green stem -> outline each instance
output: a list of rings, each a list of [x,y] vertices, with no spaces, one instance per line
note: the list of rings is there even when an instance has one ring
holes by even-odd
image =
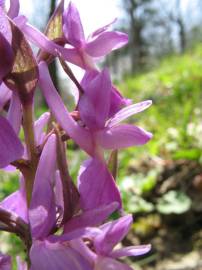
[[[23,104],[23,127],[24,131],[25,141],[27,148],[28,154],[28,158],[30,162],[30,166],[28,171],[24,174],[25,180],[26,190],[27,200],[28,206],[29,206],[31,199],[32,192],[34,181],[37,166],[38,162],[38,157],[35,144],[34,128],[33,109],[33,104],[32,102],[27,104]]]

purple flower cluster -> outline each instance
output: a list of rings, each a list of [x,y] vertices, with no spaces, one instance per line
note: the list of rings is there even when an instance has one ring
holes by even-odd
[[[127,35],[123,33],[109,30],[111,23],[93,32],[90,37],[86,38],[77,8],[71,1],[66,9],[62,0],[52,16],[44,33],[42,33],[29,24],[26,17],[19,14],[19,0],[10,0],[10,8],[6,12],[5,3],[1,0],[0,5],[0,121],[0,167],[4,170],[20,170],[20,188],[0,203],[0,218],[1,230],[17,234],[24,243],[27,251],[27,262],[23,262],[17,257],[18,270],[47,270],[127,270],[132,269],[118,259],[127,256],[137,256],[147,253],[150,249],[150,245],[123,247],[116,247],[127,234],[133,221],[132,215],[124,213],[122,206],[121,196],[116,182],[117,150],[133,146],[142,145],[151,139],[152,134],[137,126],[123,123],[127,118],[148,108],[151,104],[150,100],[134,104],[129,100],[123,97],[112,83],[108,69],[98,70],[95,61],[127,43],[128,39]],[[73,112],[68,111],[54,85],[50,76],[48,66],[55,57],[59,58],[62,65],[67,74],[77,86],[79,94],[79,99]],[[76,184],[70,176],[66,157],[67,141],[72,139],[89,157],[80,167]],[[34,122],[34,95],[38,85],[51,111],[43,114],[38,120]],[[85,70],[83,80],[79,83],[66,62],[74,64]],[[0,254],[0,269],[5,270],[11,269],[11,258],[6,255]],[[35,56],[30,46],[31,42],[39,48],[39,52]],[[109,217],[116,211],[119,216],[115,221]],[[24,140],[19,140],[19,134],[21,128],[24,132]],[[110,162],[106,157],[107,152],[111,154]]]

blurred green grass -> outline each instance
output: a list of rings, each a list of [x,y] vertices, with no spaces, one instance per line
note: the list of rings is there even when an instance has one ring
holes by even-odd
[[[163,60],[159,67],[149,72],[135,76],[126,78],[120,86],[120,88],[124,95],[130,98],[135,102],[147,99],[152,99],[153,105],[148,109],[130,120],[135,123],[137,117],[139,126],[143,126],[148,130],[153,132],[154,137],[147,145],[146,150],[153,155],[160,155],[160,157],[178,159],[178,158],[197,159],[201,159],[201,152],[198,148],[202,146],[202,129],[201,125],[202,113],[202,46],[198,46],[193,50],[183,55],[170,57]],[[144,150],[145,148],[140,147]]]

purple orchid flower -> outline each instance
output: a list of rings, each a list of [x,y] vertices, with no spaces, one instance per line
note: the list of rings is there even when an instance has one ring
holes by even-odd
[[[77,143],[92,157],[91,161],[85,163],[80,172],[78,179],[78,185],[81,198],[81,204],[83,209],[89,209],[97,207],[105,203],[109,203],[117,201],[121,208],[121,201],[120,194],[113,178],[108,170],[103,157],[103,150],[107,149],[111,150],[124,148],[135,145],[141,145],[146,143],[153,135],[136,126],[132,125],[121,124],[119,123],[132,115],[142,111],[151,105],[151,101],[146,101],[136,104],[128,106],[120,110],[110,118],[111,97],[113,97],[112,93],[113,89],[108,71],[104,70],[96,76],[88,74],[87,78],[92,77],[94,78],[88,82],[86,78],[82,81],[85,88],[79,102],[78,107],[84,127],[83,128],[75,121],[71,117],[54,87],[49,74],[47,67],[45,63],[39,65],[40,75],[40,84],[42,91],[51,110],[57,120],[70,137]]]
[[[74,48],[75,52],[79,55],[83,62],[85,69],[94,69],[94,63],[93,58],[96,58],[104,56],[111,52],[111,51],[119,48],[127,44],[128,40],[128,36],[123,33],[115,31],[108,31],[108,29],[111,24],[106,25],[92,33],[87,39],[85,38],[84,31],[81,21],[79,13],[74,3],[70,2],[68,8],[64,11],[63,16],[63,29],[64,35],[70,45]]]
[[[88,39],[85,39],[84,32],[78,11],[74,4],[71,1],[68,7],[63,14],[63,24],[64,42],[70,46],[66,48],[58,45],[53,41],[49,39],[42,33],[27,23],[25,17],[20,17],[15,19],[16,24],[19,26],[26,35],[28,39],[41,49],[55,56],[61,55],[63,59],[80,67],[84,69],[96,69],[94,61],[94,58],[98,58],[106,55],[112,51],[121,47],[128,43],[128,36],[123,33],[115,31],[108,31],[108,29],[111,24],[104,26],[96,31],[90,35]]]
[[[108,117],[110,110],[110,101],[112,87],[108,71],[104,69],[93,81],[89,82],[89,87],[85,89],[85,92],[82,96],[79,102],[79,109],[81,116],[81,118],[86,127],[80,126],[71,116],[57,92],[51,80],[47,66],[45,62],[41,62],[39,66],[40,75],[39,84],[46,100],[53,114],[61,126],[74,141],[80,145],[80,147],[92,156],[98,156],[102,155],[102,149],[120,149],[135,145],[140,145],[144,144],[151,139],[152,134],[143,130],[133,125],[119,124],[124,120],[132,115],[140,112],[149,107],[152,103],[150,100],[127,106],[116,113],[113,117],[109,118]]]
[[[114,249],[117,244],[120,243],[127,234],[133,221],[131,215],[127,215],[122,217],[115,221],[111,221],[100,226],[97,231],[93,231],[92,236],[90,230],[89,231],[88,239],[93,242],[91,244],[93,248],[93,252],[91,251],[85,253],[88,258],[89,256],[89,261],[92,261],[94,265],[94,270],[133,270],[129,266],[118,261],[116,259],[127,256],[138,256],[143,255],[150,251],[151,245],[132,246],[120,248],[118,249]],[[81,245],[78,241],[76,244],[73,244],[74,248],[78,250],[82,250]]]

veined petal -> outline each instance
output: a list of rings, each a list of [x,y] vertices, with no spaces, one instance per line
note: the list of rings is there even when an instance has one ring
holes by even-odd
[[[7,197],[0,203],[0,206],[8,211],[12,212],[16,215],[20,217],[27,223],[28,223],[28,210],[27,206],[26,195],[24,179],[25,178],[21,177],[20,182],[20,189]]]
[[[107,128],[96,133],[96,140],[97,144],[98,144],[105,149],[118,149],[127,148],[131,146],[134,146],[146,144],[152,137],[152,134],[148,132],[143,129],[136,126],[123,124],[125,125],[121,125],[115,126],[111,128]]]
[[[118,202],[121,208],[121,200],[119,191],[114,180],[112,176],[108,170],[106,164],[96,158],[94,158],[85,163],[84,163],[79,174],[78,179],[78,187],[81,198],[80,197],[81,207],[86,210],[88,209],[92,209],[102,206],[100,205],[108,204],[114,202]]]
[[[20,8],[19,0],[10,0],[10,6],[8,11],[8,15],[10,18],[14,18],[18,16]]]
[[[93,153],[93,149],[92,138],[90,132],[79,126],[77,122],[73,119],[67,110],[61,98],[58,94],[51,80],[48,69],[47,65],[43,61],[39,66],[40,74],[40,78],[39,83],[47,103],[56,119],[61,126],[74,141],[83,149],[88,153],[91,154]]]
[[[93,268],[89,263],[82,255],[72,248],[67,245],[68,244],[55,243],[51,243],[46,240],[44,241],[36,241],[32,246],[30,252],[31,266],[31,270],[65,270],[69,269],[74,270],[93,270]]]
[[[41,155],[36,173],[32,195],[29,213],[30,224],[31,226],[32,237],[37,238],[46,237],[49,233],[53,227],[56,221],[56,213],[54,196],[53,187],[53,181],[55,176],[56,166],[56,135],[51,135],[45,145]]]
[[[125,264],[119,262],[111,258],[98,256],[97,261],[96,259],[94,270],[133,270],[132,268]]]
[[[111,31],[113,32],[104,32],[97,36],[96,37],[95,39],[87,43],[85,47],[85,50],[90,56],[95,57],[99,57],[104,56],[111,52],[111,51],[119,48],[127,44],[128,42],[128,37],[126,34],[119,32]]]
[[[116,258],[132,256],[138,256],[143,255],[147,253],[151,250],[151,246],[149,243],[148,245],[132,246],[126,247],[112,251],[110,255],[110,257]]]
[[[94,130],[99,129],[104,127],[107,118],[109,113],[111,93],[112,86],[109,73],[107,69],[105,69],[96,75],[94,71],[92,71],[92,76],[89,71],[86,76],[94,79],[90,80],[87,82],[85,78],[83,80],[83,84],[85,87],[85,93],[81,97],[79,103],[79,109],[82,121],[87,125],[89,129]]]
[[[149,107],[151,106],[152,102],[151,100],[147,100],[139,103],[130,105],[118,111],[109,121],[107,125],[108,127],[112,127],[116,125],[122,121],[133,115],[143,111]]]
[[[76,7],[73,2],[70,2],[68,8],[64,11],[63,16],[63,28],[64,34],[69,43],[75,47],[78,48],[82,47],[85,43],[85,39],[84,32],[80,17],[79,13]]]
[[[12,94],[11,90],[3,83],[0,86],[0,111],[2,110],[5,105],[9,100],[11,98]]]
[[[114,202],[108,205],[104,205],[95,209],[85,211],[81,214],[72,218],[72,219],[65,224],[64,228],[64,232],[67,233],[74,230],[78,228],[85,227],[89,227],[98,225],[108,218],[108,216],[114,212],[118,207],[119,206],[117,202]]]
[[[109,222],[105,224],[100,227],[101,233],[94,238],[94,245],[97,253],[101,255],[109,255],[114,247],[115,246],[126,236],[133,222],[132,215],[125,215],[127,216],[122,217],[117,220]]]
[[[19,133],[21,127],[22,117],[21,103],[17,93],[13,91],[9,108],[7,118],[14,130],[16,134],[20,134]]]
[[[39,119],[36,121],[34,125],[35,137],[36,144],[39,145],[43,142],[44,137],[45,133],[44,135],[44,129],[46,125],[47,125],[50,117],[50,113],[49,112],[45,112],[45,113],[41,115]]]
[[[24,150],[23,146],[21,142],[17,136],[9,122],[4,117],[0,116],[0,150],[1,148],[0,155],[0,168],[6,167],[8,165],[12,162],[22,157]]]

